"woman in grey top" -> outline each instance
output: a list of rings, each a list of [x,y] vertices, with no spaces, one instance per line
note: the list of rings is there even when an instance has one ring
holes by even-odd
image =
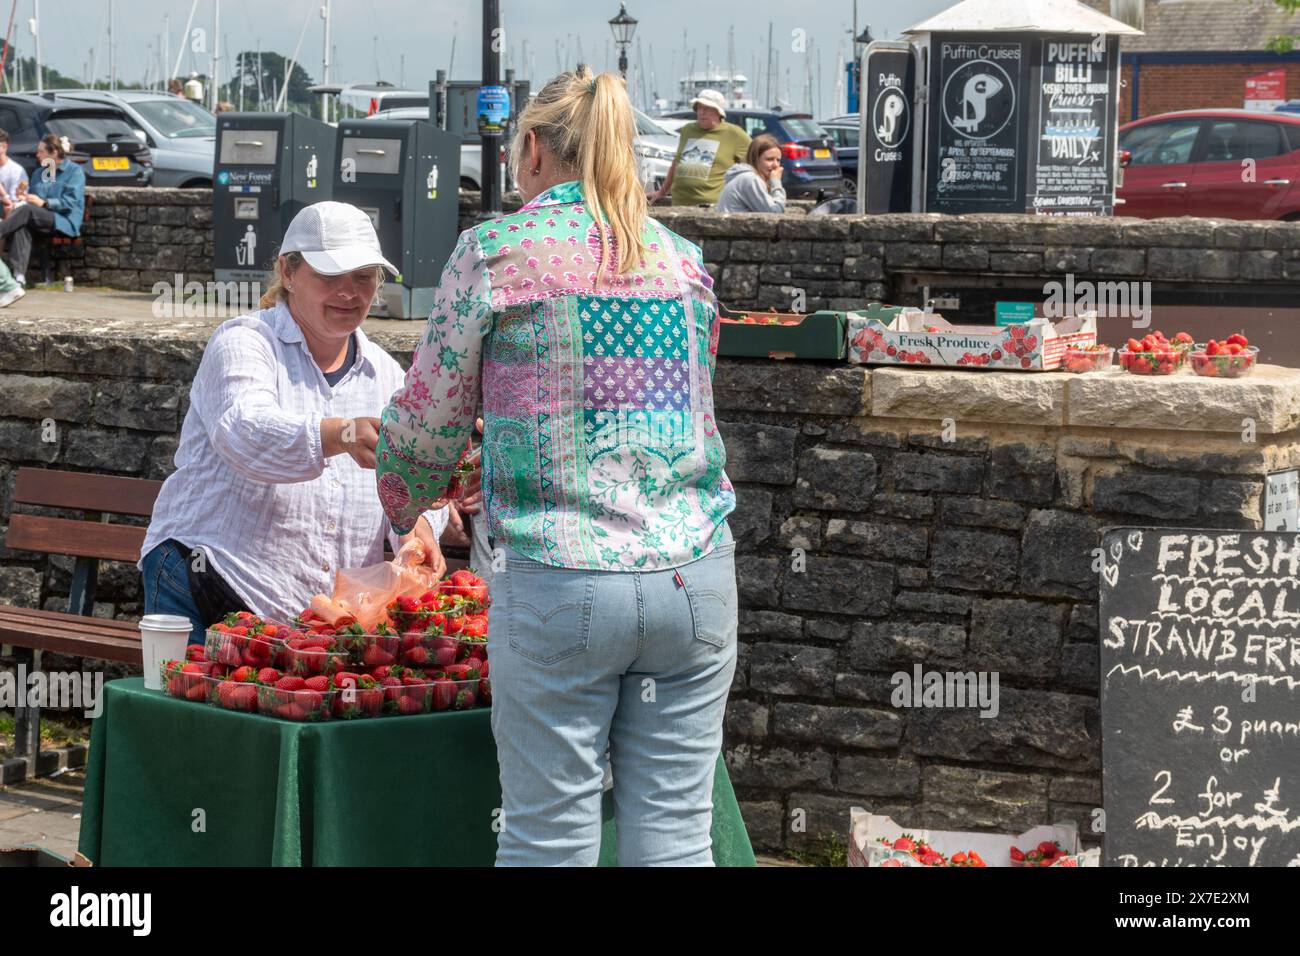
[[[747,152],[746,162],[733,165],[725,174],[723,191],[715,208],[721,212],[784,212],[786,194],[782,184],[781,149],[774,137],[765,134],[754,138]]]

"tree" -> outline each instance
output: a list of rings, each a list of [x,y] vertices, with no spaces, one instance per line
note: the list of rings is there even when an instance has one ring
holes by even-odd
[[[270,51],[260,52],[261,81],[259,94],[258,73],[259,55],[256,51],[244,50],[233,59],[235,72],[226,88],[225,98],[237,103],[240,83],[244,83],[245,110],[272,110],[285,76],[288,59],[281,54]],[[294,63],[285,108],[310,113],[315,104],[315,95],[308,91],[314,81],[299,63]]]
[[[1285,34],[1269,38],[1268,47],[1272,52],[1283,53],[1292,51],[1295,47],[1300,35],[1294,34]],[[1296,14],[1300,9],[1300,0],[1273,0],[1287,14]]]

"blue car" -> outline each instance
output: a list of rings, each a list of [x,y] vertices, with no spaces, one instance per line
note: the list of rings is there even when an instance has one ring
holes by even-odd
[[[845,114],[820,123],[834,140],[837,154],[843,173],[845,191],[847,195],[855,195],[858,181],[858,163],[860,128],[860,114]]]

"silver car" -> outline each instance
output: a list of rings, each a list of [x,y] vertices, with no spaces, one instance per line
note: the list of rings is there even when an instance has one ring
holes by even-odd
[[[77,100],[116,107],[137,127],[136,134],[151,150],[154,162],[152,185],[159,187],[210,188],[212,184],[215,151],[216,117],[199,105],[178,96],[152,91],[60,90],[52,91],[59,100]]]
[[[668,131],[658,122],[639,110],[633,109],[638,134],[634,142],[634,151],[637,156],[640,178],[647,191],[657,190],[662,184],[675,157],[680,135]]]

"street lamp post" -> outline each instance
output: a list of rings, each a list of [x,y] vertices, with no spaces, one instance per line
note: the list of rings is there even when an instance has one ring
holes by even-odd
[[[627,50],[637,27],[638,21],[627,13],[625,2],[621,2],[619,14],[608,21],[613,34],[619,53],[619,59],[618,63],[621,76],[626,80],[628,67]]]

